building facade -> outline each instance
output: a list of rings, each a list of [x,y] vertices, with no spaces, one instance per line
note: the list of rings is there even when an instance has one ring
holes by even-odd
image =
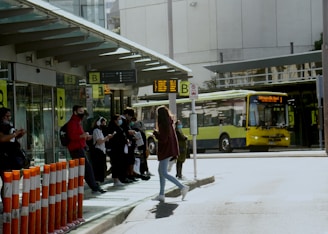
[[[292,138],[292,145],[301,146],[319,145],[319,131],[324,127],[319,122],[319,112],[321,100],[317,99],[316,83],[317,77],[322,74],[321,55],[313,52],[315,42],[319,41],[323,31],[322,6],[322,0],[252,0],[248,1],[236,0],[201,0],[172,0],[172,10],[174,59],[187,66],[193,70],[193,77],[189,80],[199,86],[201,92],[206,92],[231,89],[249,89],[287,92],[294,103],[290,110],[293,114],[290,130]],[[121,35],[164,54],[169,54],[168,23],[168,0],[149,1],[145,0],[136,1],[120,0]],[[293,53],[297,57],[288,57]],[[145,88],[142,92],[150,92]]]
[[[284,55],[291,54],[291,44],[295,53],[306,52],[312,50],[315,41],[319,40],[322,32],[322,0],[253,0],[249,1],[235,0],[228,1],[224,0],[172,0],[173,41],[174,59],[191,68],[194,76],[191,80],[202,88],[206,88],[204,81],[212,79],[213,73],[202,66],[223,62],[238,61]],[[136,1],[120,0],[121,35],[161,53],[168,54],[168,27],[167,0],[140,0]]]
[[[81,17],[91,22],[101,26],[105,28],[107,28],[107,23],[105,11],[105,4],[106,0],[43,0],[61,8],[62,9],[73,14]]]

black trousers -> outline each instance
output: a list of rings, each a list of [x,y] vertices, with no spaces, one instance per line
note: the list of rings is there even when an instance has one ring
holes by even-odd
[[[96,183],[92,166],[88,159],[88,157],[86,157],[86,154],[84,149],[77,149],[79,150],[70,151],[70,156],[71,154],[72,159],[85,158],[85,173],[84,178],[89,187],[93,190],[95,190],[99,187],[98,186]]]
[[[95,179],[95,180],[103,183],[106,176],[107,167],[106,162],[106,155],[104,152],[99,149],[96,148],[91,151],[90,159],[91,158],[93,168]]]

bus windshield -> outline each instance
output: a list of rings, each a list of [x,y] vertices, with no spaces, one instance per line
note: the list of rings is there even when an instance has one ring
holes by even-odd
[[[280,96],[278,97],[272,96],[265,98],[262,96],[252,96],[250,97],[249,120],[249,126],[276,127],[283,127],[287,126],[287,109],[286,98]]]

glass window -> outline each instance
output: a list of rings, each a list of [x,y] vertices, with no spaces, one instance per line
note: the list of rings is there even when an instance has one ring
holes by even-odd
[[[233,100],[230,100],[226,101],[218,101],[218,112],[219,124],[226,125],[231,125],[233,122],[233,118],[232,120],[233,114],[233,108],[234,108],[233,104]]]
[[[213,101],[206,101],[204,102],[203,103],[203,109],[204,113],[203,122],[203,126],[214,126],[218,125],[219,120],[218,119],[218,115],[219,113],[217,107],[217,102]]]
[[[190,127],[190,115],[192,111],[191,107],[191,103],[180,103],[182,104],[177,104],[177,108],[178,118],[181,122],[183,126],[183,127],[188,128]]]
[[[142,107],[140,119],[138,115],[137,118],[143,121],[145,129],[147,130],[151,130],[155,128],[155,123],[156,111],[156,107],[154,106],[145,106],[147,107]]]
[[[286,97],[270,96],[261,96],[263,101],[261,101],[257,96],[253,96],[250,98],[249,123],[250,126],[267,126],[265,127],[274,126],[282,127],[286,126],[287,121],[286,120],[286,116],[287,111],[286,106]]]
[[[17,101],[16,108],[17,112],[15,117],[16,123],[16,128],[25,128],[27,133],[20,141],[22,146],[26,151],[34,160],[36,164],[50,163],[55,161],[53,148],[53,117],[52,88],[38,85],[23,83],[16,83],[16,93]]]

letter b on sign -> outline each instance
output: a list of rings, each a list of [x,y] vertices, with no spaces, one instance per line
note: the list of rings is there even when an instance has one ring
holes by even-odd
[[[189,96],[189,90],[190,82],[188,81],[180,81],[180,90],[179,95],[182,96]]]

